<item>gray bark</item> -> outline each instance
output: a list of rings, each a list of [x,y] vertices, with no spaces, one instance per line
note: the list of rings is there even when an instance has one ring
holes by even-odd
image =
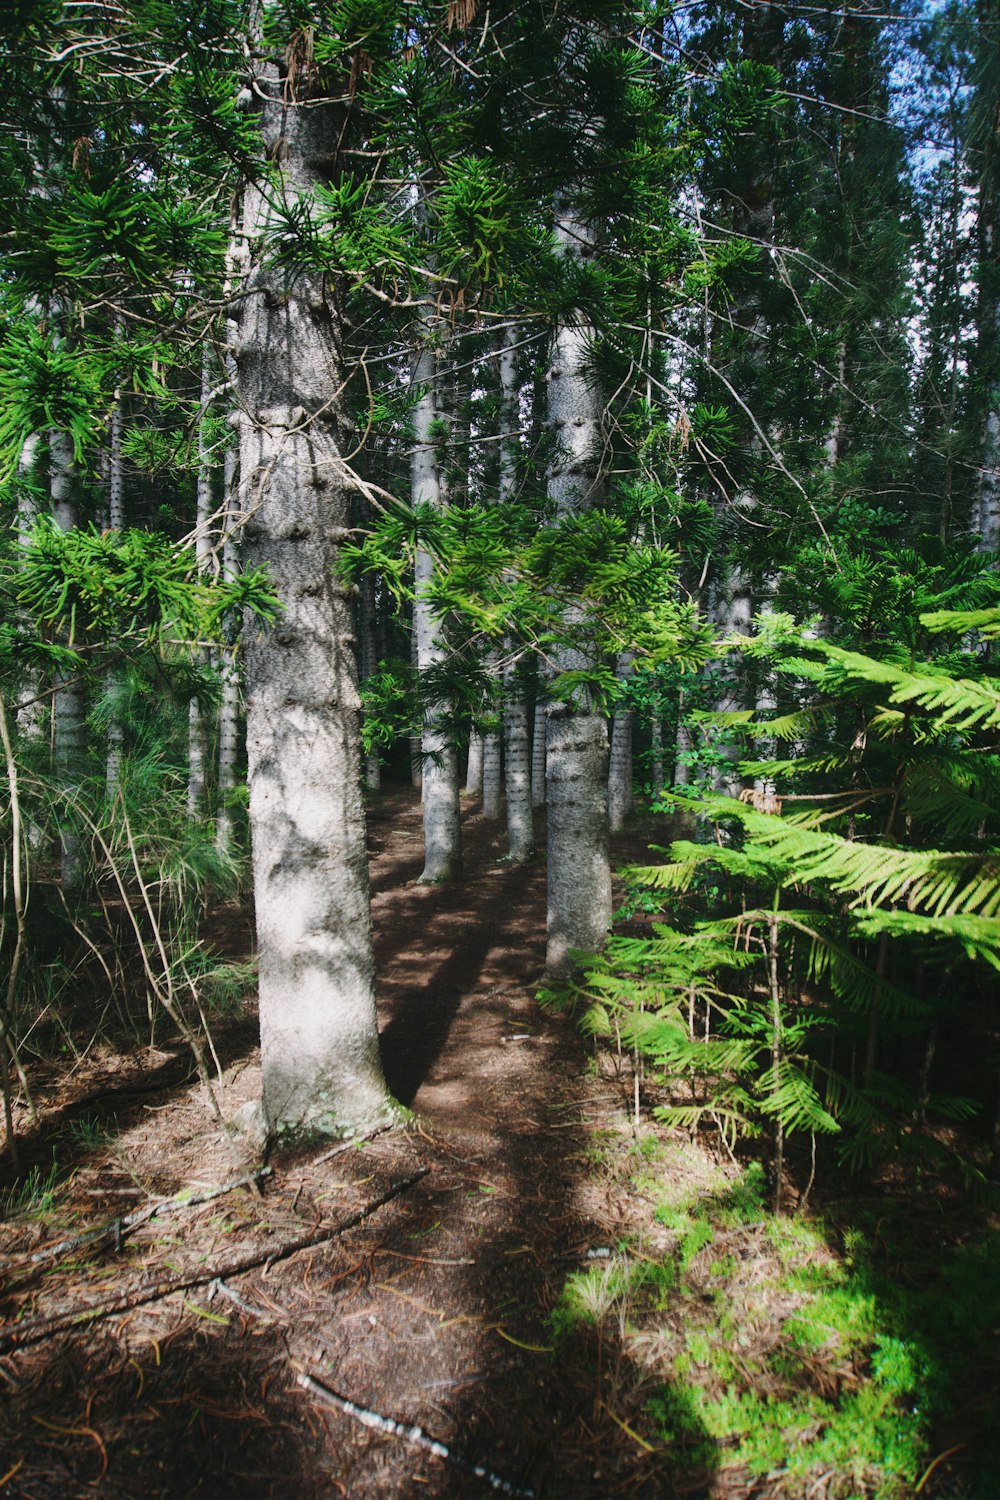
[[[439,697],[424,700],[421,754],[423,780],[423,811],[425,862],[420,880],[426,883],[457,879],[461,873],[461,835],[458,755],[449,723],[449,704]],[[414,383],[422,389],[414,414],[414,446],[411,463],[412,500],[440,507],[447,502],[433,425],[440,419],[435,357],[425,330],[414,369]],[[443,628],[425,595],[434,575],[434,560],[424,548],[418,548],[415,564],[414,622],[418,670],[424,685],[428,675],[446,662],[448,650]]]
[[[196,512],[195,549],[199,573],[207,572],[212,554],[210,528],[213,510],[212,495],[212,457],[207,438],[207,421],[213,374],[210,343],[206,340],[202,353],[201,382],[201,407],[203,415],[198,434],[198,467],[196,485]],[[196,820],[203,812],[206,804],[208,759],[206,725],[201,707],[196,697],[189,699],[187,814],[189,819]]]
[[[109,427],[108,482],[108,525],[112,530],[121,531],[125,525],[125,494],[122,446],[124,431],[124,417],[120,392],[116,391]],[[109,802],[113,800],[118,788],[124,743],[124,732],[119,705],[122,674],[113,669],[108,675],[105,686],[111,705],[107,734],[106,769],[106,790]]]
[[[513,863],[525,863],[534,854],[534,836],[531,794],[531,769],[529,745],[528,709],[523,696],[515,683],[510,683],[504,715],[504,746],[508,849],[508,858]],[[507,672],[508,681],[515,674]]]
[[[54,723],[54,756],[56,775],[66,801],[71,805],[79,793],[85,748],[85,696],[82,681],[57,672],[53,711]],[[49,480],[53,519],[58,527],[68,531],[77,525],[74,460],[71,439],[64,432],[52,431],[49,435]],[[78,891],[83,875],[83,843],[70,813],[69,819],[64,819],[60,828],[60,873],[63,889],[68,892]]]
[[[612,722],[608,787],[609,826],[612,832],[620,832],[633,808],[633,712],[625,708],[615,713]],[[622,681],[631,674],[634,658],[632,652],[625,652],[618,660],[616,676]]]
[[[607,794],[608,751],[606,719],[583,699],[572,706],[553,702],[548,712],[547,747],[548,857],[547,970],[558,975],[572,966],[571,950],[598,951],[604,947],[612,911],[608,835]],[[548,419],[556,450],[547,488],[559,519],[595,504],[602,491],[602,400],[586,370],[594,330],[583,324],[561,323],[555,331],[548,374]],[[579,214],[570,196],[559,195],[556,202],[555,235],[558,252],[567,259],[589,259],[596,251],[596,231]],[[557,673],[588,665],[579,651],[563,646],[555,655]]]
[[[654,795],[658,795],[663,790],[665,783],[665,771],[663,737],[663,727],[661,719],[657,716],[650,721],[651,751],[651,768],[652,782]]]
[[[517,644],[511,634],[506,634],[503,645],[503,672],[504,694],[503,723],[505,778],[509,860],[514,863],[525,863],[534,853],[531,761],[527,705],[520,677],[514,666]],[[500,352],[500,431],[499,502],[503,504],[513,501],[516,495],[520,444],[518,435],[520,428],[520,380],[513,333],[509,331]],[[544,782],[544,767],[540,778]]]
[[[501,812],[502,769],[501,736],[497,730],[489,730],[484,738],[482,815],[493,822],[499,820]]]
[[[468,750],[465,794],[471,797],[481,797],[483,788],[484,758],[484,740],[480,732],[474,726],[470,731]]]
[[[240,685],[239,668],[233,639],[219,655],[221,685],[216,802],[216,847],[222,855],[231,852],[233,840],[232,796],[236,785],[240,743]],[[228,449],[224,461],[224,479],[227,502],[222,562],[223,578],[228,581],[237,577],[239,567],[237,537],[233,529],[232,511],[238,475],[238,456],[235,449]]]
[[[266,566],[283,611],[272,626],[251,619],[245,629],[248,776],[259,960],[264,1117],[271,1134],[286,1138],[363,1129],[392,1110],[379,1058],[361,769],[355,646],[348,591],[336,581],[337,554],[350,522],[348,485],[338,443],[336,393],[342,382],[335,286],[318,274],[270,266],[265,252],[249,276],[242,305],[236,364],[241,412],[241,498],[245,566]],[[309,194],[341,140],[344,122],[339,106],[290,100],[274,66],[264,65],[257,77],[265,158],[279,164],[285,201]],[[267,209],[262,202],[258,230],[267,232]]]
[[[544,806],[546,801],[546,749],[547,727],[547,705],[543,700],[534,705],[531,772],[531,792],[532,806],[536,808]]]
[[[358,605],[359,625],[359,665],[362,682],[374,675],[378,664],[376,636],[376,609],[375,578],[369,574],[362,580]],[[373,745],[365,754],[365,784],[370,791],[378,792],[381,782],[381,765],[378,747]]]

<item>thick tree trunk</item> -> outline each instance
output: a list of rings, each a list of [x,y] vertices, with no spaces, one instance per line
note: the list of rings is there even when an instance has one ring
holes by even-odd
[[[245,286],[237,358],[241,422],[241,490],[245,566],[266,566],[283,611],[273,626],[250,620],[245,629],[248,774],[259,958],[263,1101],[266,1126],[280,1138],[355,1131],[387,1115],[391,1109],[379,1056],[360,756],[359,709],[350,598],[335,574],[338,548],[351,522],[347,481],[338,444],[336,394],[342,383],[334,289],[328,277],[270,266],[265,251]],[[265,97],[261,122],[266,159],[280,165],[284,201],[309,192],[343,136],[343,114],[335,105],[291,102],[275,67],[263,68],[255,85]]]

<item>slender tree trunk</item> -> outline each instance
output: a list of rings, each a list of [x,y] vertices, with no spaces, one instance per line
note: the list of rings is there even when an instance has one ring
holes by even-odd
[[[528,711],[524,698],[516,683],[510,686],[504,714],[504,748],[508,841],[508,858],[513,863],[524,863],[534,854],[534,836],[532,808],[528,721]]]
[[[275,267],[264,251],[245,286],[237,354],[244,559],[246,567],[266,566],[283,610],[273,626],[249,621],[245,633],[248,773],[259,961],[264,1116],[270,1131],[281,1139],[356,1130],[386,1116],[391,1108],[379,1056],[361,767],[356,659],[349,591],[337,581],[337,552],[350,524],[349,488],[338,442],[337,392],[342,384],[335,283],[317,272]],[[295,83],[265,63],[256,76],[265,157],[281,175],[281,199],[291,203],[323,181],[343,135],[345,120],[340,106],[294,99]],[[263,206],[258,230],[266,232],[267,216]]]
[[[216,848],[222,854],[231,853],[233,841],[233,795],[236,788],[240,746],[240,681],[235,638],[229,639],[227,634],[226,644],[219,657],[221,685],[217,779],[216,822]],[[224,482],[226,501],[222,563],[223,578],[227,581],[235,579],[239,571],[238,534],[234,528],[233,510],[237,501],[238,469],[238,451],[234,448],[228,448],[224,460]]]
[[[484,762],[484,740],[482,734],[473,726],[470,730],[469,738],[465,792],[469,797],[481,797],[483,790]]]
[[[64,814],[60,829],[60,874],[63,890],[71,894],[78,890],[83,876],[83,845],[79,831],[74,825],[72,803],[79,794],[85,748],[85,695],[82,682],[77,678],[57,672],[54,700],[54,756],[56,775],[68,806],[68,816]],[[49,435],[49,478],[53,520],[62,530],[70,530],[77,525],[75,486],[76,477],[71,438],[65,433],[53,430]]]
[[[539,701],[534,707],[531,765],[531,798],[533,808],[544,807],[546,800],[546,771],[547,705],[544,701]]]
[[[202,417],[198,434],[198,467],[196,487],[196,513],[195,546],[199,573],[204,574],[209,566],[212,550],[210,527],[213,510],[212,495],[212,456],[208,441],[207,424],[209,402],[213,385],[212,347],[206,339],[202,353],[201,382],[201,405]],[[189,705],[187,815],[192,822],[202,815],[206,806],[208,762],[207,731],[204,714],[197,698],[192,695]]]
[[[374,576],[367,574],[361,584],[358,606],[359,624],[359,664],[362,683],[373,676],[378,666],[376,635],[376,585]],[[365,753],[365,783],[369,791],[378,792],[381,782],[381,767],[378,746],[373,744]]]
[[[508,632],[503,641],[503,738],[509,860],[514,863],[525,863],[534,854],[534,839],[528,709],[521,677],[515,666],[518,644]],[[516,498],[520,452],[520,378],[513,335],[509,332],[500,351],[500,423],[499,504],[506,505]]]
[[[125,525],[125,493],[122,448],[124,433],[124,415],[120,389],[115,394],[109,427],[108,482],[108,524],[111,530],[122,531]],[[107,736],[106,767],[106,791],[109,802],[113,801],[118,788],[124,743],[124,730],[120,707],[122,672],[112,669],[107,675],[105,687],[110,703]]]
[[[444,629],[426,597],[436,567],[430,553],[421,546],[416,556],[414,616],[418,669],[421,677],[423,702],[422,759],[425,862],[420,880],[427,883],[457,879],[461,873],[461,824],[458,758],[450,716],[450,704],[438,695],[428,698],[424,690],[430,674],[444,665],[449,654]],[[438,398],[436,361],[431,342],[432,328],[425,325],[414,371],[414,384],[421,389],[414,415],[414,445],[411,468],[413,503],[428,503],[438,508],[447,503],[438,454],[436,424],[441,419]]]
[[[502,746],[500,732],[491,728],[484,737],[482,815],[492,821],[499,821],[501,814],[502,770]]]
[[[620,832],[633,808],[633,713],[629,708],[615,712],[612,722],[608,790],[609,824],[611,832]],[[618,679],[625,679],[632,671],[633,653],[622,653],[617,669]]]
[[[606,721],[584,693],[574,704],[554,702],[549,706],[547,740],[548,861],[547,970],[558,975],[571,967],[573,949],[594,952],[603,948],[612,916],[607,800],[608,742]],[[559,519],[594,505],[602,493],[601,459],[603,402],[588,373],[593,332],[587,325],[565,322],[556,327],[548,375],[548,421],[556,449],[547,489]],[[567,260],[590,259],[597,251],[595,228],[583,218],[569,194],[556,200],[555,235],[559,253]],[[557,672],[590,666],[580,651],[563,646],[555,657]]]
[[[651,743],[651,772],[654,795],[658,795],[663,789],[665,785],[665,771],[663,733],[663,726],[662,721],[654,710],[654,716],[649,723]]]

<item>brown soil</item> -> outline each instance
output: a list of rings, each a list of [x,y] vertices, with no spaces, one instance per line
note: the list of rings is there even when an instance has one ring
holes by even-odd
[[[74,1167],[50,1204],[0,1226],[8,1352],[0,1360],[0,1496],[30,1499],[185,1497],[477,1497],[497,1493],[561,1497],[705,1495],[710,1478],[643,1437],[643,1379],[606,1343],[597,1385],[594,1349],[553,1348],[548,1315],[570,1270],[592,1263],[635,1227],[636,1199],[595,1163],[599,1133],[628,1134],[617,1085],[594,1076],[587,1048],[567,1020],[542,1011],[535,998],[544,950],[544,859],[520,869],[503,864],[501,829],[466,811],[466,880],[453,887],[420,887],[420,814],[409,792],[385,797],[371,817],[373,899],[385,1065],[394,1094],[416,1112],[412,1126],[339,1151],[278,1159],[256,1194],[249,1186],[155,1217],[121,1240],[33,1263],[26,1256],[74,1232],[164,1196],[222,1185],[247,1171],[228,1137],[214,1129],[181,1045],[136,1056],[96,1051],[42,1096],[42,1122],[24,1141],[29,1160]],[[223,1074],[220,1095],[225,1114],[256,1095],[258,1083],[252,1016],[212,1025]],[[491,1472],[478,1476],[400,1432],[389,1434],[327,1400],[319,1386],[435,1440]],[[136,1303],[123,1311],[53,1333],[30,1320],[98,1311],[113,1292]],[[234,954],[250,939],[246,917],[231,912],[217,934]],[[337,1227],[419,1173],[425,1174],[342,1234]],[[160,1296],[172,1277],[196,1284]],[[311,1237],[319,1242],[288,1255],[288,1245]],[[255,1253],[271,1260],[240,1271]]]

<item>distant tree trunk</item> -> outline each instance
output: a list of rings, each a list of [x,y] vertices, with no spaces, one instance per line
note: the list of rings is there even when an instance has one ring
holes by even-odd
[[[546,800],[546,772],[547,704],[540,700],[534,707],[531,770],[531,798],[533,808],[544,807]]]
[[[195,549],[199,574],[207,572],[212,553],[211,520],[213,511],[212,494],[212,453],[208,442],[207,421],[213,382],[212,351],[210,343],[206,340],[202,352],[200,403],[202,416],[198,432],[198,466],[196,486],[196,512]],[[197,697],[192,696],[189,703],[187,815],[192,822],[204,814],[207,796],[207,770],[208,762],[206,726],[202,709]]]
[[[979,181],[977,231],[979,258],[979,273],[977,303],[978,343],[976,358],[978,382],[985,393],[981,466],[978,484],[978,546],[982,552],[1000,552],[1000,270],[997,263],[1000,252],[1000,78],[997,73],[995,33],[996,17],[992,0],[977,0],[983,56],[979,66],[980,79],[977,100]]]
[[[502,770],[502,750],[500,733],[496,729],[491,729],[484,735],[482,815],[493,822],[499,820],[501,812]]]
[[[219,710],[219,733],[216,812],[216,847],[221,854],[231,853],[233,840],[233,796],[236,787],[240,745],[240,687],[239,668],[235,649],[237,642],[227,638],[226,645],[220,655],[221,700]],[[231,447],[226,453],[224,461],[224,482],[226,502],[222,564],[223,578],[228,581],[236,578],[239,572],[238,533],[234,530],[233,511],[237,495],[238,471],[238,452]]]
[[[548,850],[547,969],[556,975],[572,966],[572,949],[596,952],[604,946],[612,915],[607,800],[608,741],[606,720],[584,693],[573,704],[552,701],[548,709],[547,756]],[[561,322],[554,334],[548,376],[548,421],[556,449],[547,490],[560,520],[593,505],[600,498],[603,400],[588,374],[593,330],[586,325]],[[570,194],[560,194],[556,199],[555,236],[559,254],[567,261],[593,258],[598,246],[594,226],[584,218]],[[581,669],[591,665],[579,651],[563,648],[556,655],[556,671]]]
[[[125,527],[125,493],[122,448],[124,432],[124,416],[120,391],[116,391],[109,426],[108,485],[108,524],[111,530],[120,531]],[[112,669],[107,675],[105,690],[110,701],[110,711],[108,721],[106,763],[106,791],[109,802],[113,800],[118,788],[124,741],[124,731],[120,705],[122,674],[119,670]]]
[[[450,704],[439,695],[428,697],[425,688],[429,675],[444,665],[449,654],[443,626],[425,596],[436,572],[433,557],[421,546],[416,555],[414,615],[418,667],[423,699],[422,761],[425,862],[420,881],[427,883],[457,879],[461,873],[461,824],[458,758],[450,716]],[[447,501],[440,464],[437,424],[441,419],[436,360],[432,344],[433,320],[427,319],[423,331],[414,370],[414,385],[420,389],[414,414],[414,445],[411,464],[412,501],[442,507]]]
[[[335,283],[323,273],[274,266],[265,249],[244,287],[237,354],[244,559],[247,568],[265,566],[283,609],[273,626],[253,620],[245,631],[248,772],[258,946],[264,1115],[271,1133],[289,1139],[364,1129],[391,1111],[379,1054],[361,768],[356,660],[349,592],[337,578],[338,549],[350,526],[350,493],[338,442],[339,411],[331,395],[343,386]],[[275,64],[263,63],[255,77],[265,158],[282,179],[277,196],[287,204],[319,186],[343,136],[345,121],[341,106],[296,98],[294,77],[282,79]],[[268,211],[262,203],[258,230],[266,236]]]
[[[663,726],[662,721],[658,715],[658,711],[654,710],[654,714],[649,723],[651,742],[651,776],[654,795],[661,793],[665,785],[665,771],[663,733]]]
[[[373,575],[367,574],[362,581],[358,605],[359,629],[359,661],[362,684],[375,674],[378,664],[376,637],[376,582]],[[381,782],[381,767],[378,746],[373,744],[365,753],[365,783],[369,791],[378,792]]]
[[[629,709],[621,709],[614,714],[612,721],[608,790],[609,825],[612,832],[620,832],[633,808],[633,712]],[[629,676],[632,669],[633,653],[623,653],[618,663],[617,674],[620,680]]]
[[[514,863],[525,863],[534,853],[530,746],[528,712],[521,675],[515,666],[518,643],[509,632],[503,641],[503,737],[509,860]],[[518,482],[520,450],[520,380],[517,357],[512,334],[508,333],[500,351],[500,421],[499,504],[504,505],[515,501]]]
[[[74,821],[72,804],[79,795],[85,749],[85,694],[80,679],[57,672],[54,700],[54,756],[56,775],[68,806],[60,826],[60,877],[64,892],[75,893],[79,888],[83,875],[83,843]],[[54,430],[49,433],[49,481],[53,520],[60,529],[69,530],[77,526],[76,477],[71,438],[66,433]]]
[[[483,789],[484,761],[484,742],[482,734],[473,726],[470,730],[469,738],[465,792],[469,797],[481,797]]]

